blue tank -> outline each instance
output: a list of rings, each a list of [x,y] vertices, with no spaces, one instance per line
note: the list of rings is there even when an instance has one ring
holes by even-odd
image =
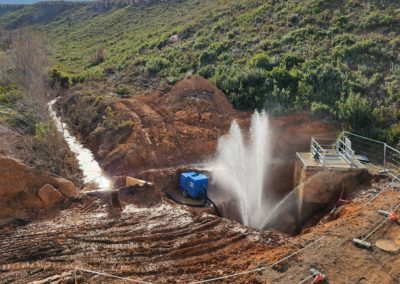
[[[194,172],[184,172],[186,173],[181,173],[180,178],[180,188],[185,196],[189,196],[196,199],[207,195],[208,181],[208,177],[202,174]]]

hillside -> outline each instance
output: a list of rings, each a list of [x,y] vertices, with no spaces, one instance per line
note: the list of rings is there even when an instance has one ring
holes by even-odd
[[[398,283],[400,278],[400,229],[399,225],[400,151],[400,117],[400,1],[395,0],[100,0],[96,1],[47,1],[31,5],[0,5],[0,208],[0,283],[120,283],[124,282],[155,283]]]
[[[227,94],[236,107],[243,109],[265,108],[270,112],[278,113],[310,109],[315,114],[324,116],[330,115],[344,122],[345,126],[385,140],[392,144],[397,144],[400,136],[399,113],[400,69],[399,65],[400,27],[400,3],[396,1],[363,1],[359,0],[333,1],[274,1],[238,0],[228,1],[224,0],[208,1],[187,0],[183,1],[102,1],[94,3],[78,4],[65,3],[37,4],[0,17],[0,24],[9,29],[28,26],[46,33],[53,46],[53,64],[62,72],[68,74],[71,85],[80,82],[108,80],[117,94],[136,95],[144,89],[155,88],[163,81],[174,83],[188,74],[198,74],[208,79]]]

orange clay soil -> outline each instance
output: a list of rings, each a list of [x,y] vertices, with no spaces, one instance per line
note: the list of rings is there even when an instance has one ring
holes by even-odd
[[[396,283],[400,276],[400,256],[381,251],[375,247],[370,252],[356,247],[351,243],[352,238],[361,236],[376,227],[384,218],[376,213],[376,209],[385,208],[400,202],[398,193],[389,192],[379,197],[367,208],[362,208],[365,201],[377,190],[388,186],[385,180],[375,184],[368,191],[372,194],[359,194],[348,204],[341,207],[318,224],[294,238],[267,231],[261,232],[215,216],[172,203],[162,198],[150,207],[143,207],[128,198],[123,198],[121,209],[111,209],[104,198],[83,198],[68,208],[44,217],[29,224],[11,224],[0,229],[0,283],[27,283],[50,278],[54,279],[64,277],[64,281],[53,283],[74,283],[74,271],[79,268],[92,270],[154,283],[183,283],[230,274],[267,266],[263,271],[226,279],[221,283],[297,283],[309,276],[309,268],[317,268],[328,276],[329,283]],[[400,236],[400,225],[388,222],[367,240],[373,244],[378,239],[394,240]],[[80,271],[76,271],[77,283],[123,283],[125,281]],[[287,260],[271,268],[271,264],[321,238],[319,242]]]

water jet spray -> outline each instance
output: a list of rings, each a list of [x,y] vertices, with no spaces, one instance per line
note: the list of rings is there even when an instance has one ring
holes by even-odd
[[[246,225],[259,228],[262,224],[263,218],[267,210],[267,206],[263,194],[264,185],[267,179],[267,169],[271,159],[271,132],[268,117],[264,111],[260,113],[256,111],[252,116],[248,139],[245,139],[237,122],[233,120],[229,133],[224,137],[220,138],[217,150],[217,158],[212,163],[212,169],[213,182],[225,193],[234,198],[240,214],[241,222]]]

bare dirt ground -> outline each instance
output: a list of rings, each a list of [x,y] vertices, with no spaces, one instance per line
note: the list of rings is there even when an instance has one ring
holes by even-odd
[[[152,207],[143,207],[126,199],[121,210],[111,209],[105,200],[86,197],[68,208],[26,225],[16,224],[1,228],[0,234],[0,283],[25,283],[47,279],[65,278],[58,283],[91,283],[125,283],[123,279],[116,279],[79,270],[84,269],[155,283],[184,283],[226,275],[267,266],[265,270],[225,279],[222,283],[298,283],[309,276],[309,268],[316,268],[328,276],[329,283],[398,283],[400,275],[400,256],[384,252],[375,247],[370,251],[355,247],[351,242],[352,238],[364,236],[386,218],[375,213],[377,209],[388,209],[400,202],[398,192],[388,192],[381,195],[365,209],[362,205],[377,192],[389,185],[385,182],[374,183],[368,192],[360,195],[327,217],[316,227],[308,229],[299,236],[290,237],[266,231],[257,231],[207,213],[180,206],[163,199]],[[400,225],[388,222],[366,240],[373,244],[379,239],[399,240],[400,234]],[[325,237],[314,245],[271,268],[271,264],[321,238]],[[54,283],[49,280],[39,283]]]
[[[266,258],[271,260],[271,256],[280,252],[284,255],[296,248],[300,248],[306,244],[323,237],[321,241],[280,265],[279,269],[269,271],[266,275],[267,282],[274,283],[298,283],[310,275],[309,268],[315,268],[327,275],[329,283],[400,283],[400,255],[382,251],[375,246],[375,242],[379,239],[387,239],[399,243],[400,233],[400,224],[388,221],[367,239],[373,246],[372,252],[355,246],[351,239],[364,237],[384,221],[385,217],[377,214],[377,209],[384,209],[389,210],[400,203],[400,196],[398,192],[393,192],[386,181],[375,183],[368,191],[361,194],[350,203],[339,208],[339,210],[329,215],[317,226],[307,230],[301,235],[292,239],[289,244],[260,255],[260,259]],[[386,187],[386,191],[370,204],[365,206],[366,201]],[[338,218],[328,222],[329,218]],[[399,209],[396,214],[399,215]]]
[[[194,212],[164,200],[151,208],[141,208],[134,204],[128,204],[120,211],[112,211],[100,200],[85,198],[80,202],[54,215],[24,226],[10,227],[1,229],[0,256],[0,283],[27,283],[31,281],[43,279],[79,268],[100,271],[125,277],[160,283],[186,282],[190,280],[201,279],[209,275],[220,275],[243,269],[253,264],[252,258],[260,252],[265,251],[284,243],[283,236],[269,232],[259,232],[206,213]],[[113,279],[86,273],[78,272],[79,283],[111,283]],[[252,279],[258,279],[257,275],[253,275]]]

